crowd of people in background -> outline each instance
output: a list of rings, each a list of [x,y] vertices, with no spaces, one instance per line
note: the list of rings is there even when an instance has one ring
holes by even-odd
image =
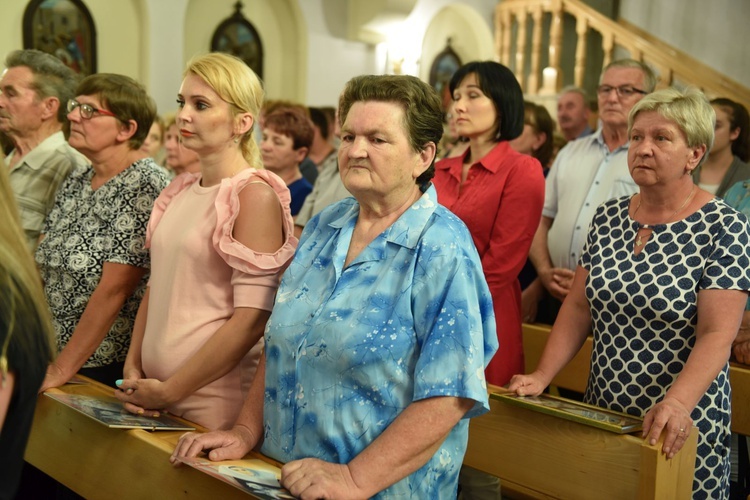
[[[410,493],[425,498],[450,498],[459,486],[464,498],[501,498],[498,478],[461,467],[470,418],[488,410],[486,384],[505,385],[522,395],[540,394],[591,333],[595,339],[586,402],[644,418],[644,437],[654,443],[663,433],[665,454],[679,452],[692,425],[700,430],[693,495],[728,499],[730,470],[728,357],[750,364],[750,117],[744,105],[722,97],[710,101],[698,90],[657,89],[657,77],[647,64],[630,59],[614,60],[603,69],[593,101],[584,89],[565,86],[557,97],[556,120],[544,105],[527,100],[512,70],[496,62],[471,62],[459,68],[448,84],[452,101],[445,110],[432,87],[409,76],[360,76],[347,83],[336,107],[309,107],[294,102],[266,99],[261,80],[241,60],[218,52],[195,57],[187,64],[177,96],[179,108],[160,117],[144,86],[124,75],[100,73],[81,79],[53,56],[32,49],[9,53],[0,82],[0,136],[5,163],[0,174],[0,300],[0,454],[5,458],[0,483],[15,491],[37,392],[63,385],[78,373],[111,386],[127,411],[152,417],[167,412],[194,421],[213,432],[182,436],[172,460],[206,451],[212,460],[240,458],[254,448],[283,463],[282,484],[295,495],[361,497]],[[539,368],[525,376],[522,323],[554,324]]]

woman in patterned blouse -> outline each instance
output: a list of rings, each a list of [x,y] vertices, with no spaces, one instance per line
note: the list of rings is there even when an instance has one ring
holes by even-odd
[[[594,216],[570,292],[564,302],[536,371],[529,375],[514,375],[509,388],[521,395],[538,395],[580,348],[589,332],[594,334],[591,369],[584,402],[643,417],[643,435],[653,447],[663,434],[662,452],[670,459],[682,448],[694,424],[699,432],[693,491],[694,498],[728,498],[731,403],[728,369],[730,349],[739,327],[750,284],[750,227],[746,217],[692,182],[692,172],[701,165],[714,140],[715,114],[704,95],[696,90],[663,89],[644,97],[630,111],[628,165],[633,180],[641,187],[638,194],[609,200],[601,205]]]
[[[66,104],[71,127],[70,144],[87,157],[91,164],[73,171],[58,192],[56,202],[46,221],[36,257],[44,282],[44,290],[51,310],[59,355],[49,367],[41,390],[62,385],[78,372],[110,385],[121,375],[139,302],[147,279],[149,256],[144,246],[147,225],[154,200],[168,182],[166,174],[140,150],[156,114],[155,104],[140,84],[128,77],[114,74],[96,74],[83,79],[76,90],[77,97]]]
[[[293,261],[284,274],[265,333],[265,349],[257,375],[234,428],[202,435],[188,433],[182,437],[172,457],[193,456],[206,447],[212,460],[239,458],[258,445],[264,454],[285,463],[280,482],[297,498],[456,498],[458,472],[466,449],[469,419],[488,410],[484,368],[497,347],[490,293],[468,230],[460,220],[439,204],[431,182],[436,146],[442,134],[442,115],[439,98],[431,87],[412,76],[360,76],[349,81],[340,99],[342,142],[338,156],[343,184],[354,195],[326,208],[307,223]]]

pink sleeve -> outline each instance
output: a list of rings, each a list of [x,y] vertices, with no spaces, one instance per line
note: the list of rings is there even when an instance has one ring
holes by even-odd
[[[213,245],[216,251],[233,270],[232,283],[234,290],[234,307],[251,307],[266,310],[272,310],[274,297],[282,274],[292,259],[298,242],[293,233],[293,221],[290,210],[290,196],[288,188],[279,177],[268,171],[250,168],[231,178],[222,181],[216,200],[217,223],[213,238]],[[276,193],[282,208],[284,239],[282,246],[274,253],[257,252],[247,247],[233,237],[233,228],[240,210],[239,193],[247,185],[253,182],[259,182],[269,185]]]
[[[171,182],[159,195],[154,203],[147,228],[145,248],[150,248],[150,243],[153,233],[160,221],[167,207],[173,198],[178,194],[200,179],[201,175],[186,172],[175,177]]]

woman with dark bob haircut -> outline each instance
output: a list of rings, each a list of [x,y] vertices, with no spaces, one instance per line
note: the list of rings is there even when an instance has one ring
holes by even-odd
[[[544,197],[543,169],[536,159],[513,150],[508,142],[522,135],[524,127],[524,103],[522,91],[514,75],[507,67],[495,62],[470,62],[457,70],[450,83],[458,135],[469,138],[469,149],[461,156],[445,159],[436,164],[435,184],[440,202],[458,216],[468,227],[481,257],[483,268],[493,298],[500,348],[486,370],[487,382],[501,386],[507,383],[518,368],[524,368],[521,325],[521,293],[517,278],[527,258],[530,245],[540,220]]]

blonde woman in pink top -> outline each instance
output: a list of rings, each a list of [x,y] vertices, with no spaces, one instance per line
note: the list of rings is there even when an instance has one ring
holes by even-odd
[[[128,411],[151,416],[166,410],[213,430],[230,428],[236,419],[255,372],[262,347],[262,336],[281,274],[295,251],[289,192],[281,178],[262,169],[252,129],[263,100],[263,90],[257,76],[238,58],[215,52],[190,61],[177,99],[181,109],[176,117],[183,145],[200,156],[200,173],[179,175],[155,202],[147,234],[152,260],[152,272],[148,289],[139,309],[123,376],[115,392]]]

